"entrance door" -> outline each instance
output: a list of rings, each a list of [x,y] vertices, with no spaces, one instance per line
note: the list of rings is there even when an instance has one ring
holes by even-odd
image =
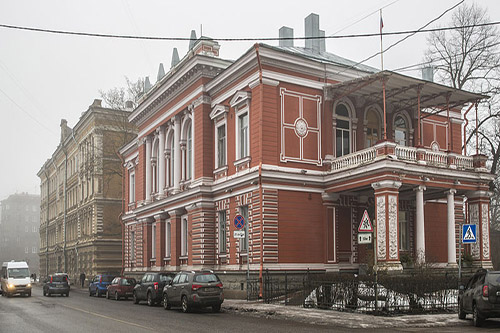
[[[337,242],[338,256],[337,261],[340,263],[351,263],[352,251],[351,247],[352,237],[352,229],[351,208],[345,207],[340,207],[336,210],[338,211],[337,220],[338,229],[337,230]]]

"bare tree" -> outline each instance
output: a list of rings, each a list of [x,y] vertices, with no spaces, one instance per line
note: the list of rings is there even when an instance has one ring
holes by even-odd
[[[451,25],[456,28],[448,31],[438,31],[431,33],[427,40],[428,48],[425,54],[425,61],[432,64],[436,71],[437,80],[454,87],[490,96],[488,100],[479,102],[478,127],[470,126],[467,130],[467,138],[465,143],[471,150],[475,149],[475,142],[476,130],[478,135],[480,152],[488,156],[492,174],[498,175],[500,167],[500,108],[498,104],[500,97],[500,55],[499,51],[500,39],[496,26],[486,24],[491,22],[487,14],[487,9],[474,4],[465,3],[453,13]],[[492,211],[492,225],[500,230],[500,186],[500,181],[496,179],[490,183],[490,190],[494,192],[491,204]],[[476,119],[469,119],[470,123],[474,123]]]
[[[116,87],[112,88],[107,91],[99,90],[99,93],[104,102],[106,106],[113,109],[124,110],[126,109],[126,102],[131,100],[133,109],[137,106],[138,101],[142,94],[144,85],[144,81],[141,77],[135,81],[130,80],[129,78],[125,76],[126,83],[127,87]]]

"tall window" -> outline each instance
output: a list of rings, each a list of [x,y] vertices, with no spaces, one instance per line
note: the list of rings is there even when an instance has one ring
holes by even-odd
[[[188,254],[188,220],[187,216],[183,216],[181,219],[181,255],[183,256],[187,256]]]
[[[156,224],[155,222],[152,226],[152,231],[151,248],[152,253],[150,257],[154,259],[156,256]]]
[[[248,135],[248,112],[245,112],[238,116],[238,134],[239,146],[237,158],[240,159],[245,157],[248,156],[248,142],[249,138]]]
[[[400,145],[407,146],[408,144],[408,126],[406,121],[405,118],[400,115],[397,115],[394,122],[395,134],[395,142]]]
[[[226,128],[225,124],[220,125],[222,126],[217,127],[217,163],[216,167],[218,168],[223,166],[226,165]]]
[[[249,237],[248,233],[249,229],[248,212],[248,206],[242,206],[239,208],[240,214],[244,219],[245,223],[245,231],[246,233],[245,238],[241,238],[240,241],[240,251],[247,251],[248,249],[248,237]]]
[[[366,119],[367,123],[366,128],[366,147],[370,147],[376,144],[377,141],[380,140],[380,125],[379,118],[374,110],[371,109],[367,111]]]
[[[131,203],[135,202],[135,171],[131,171],[129,174],[129,203]]]
[[[131,231],[130,236],[130,261],[135,261],[136,254],[135,249],[135,231]]]
[[[171,140],[170,153],[170,165],[169,169],[170,173],[170,186],[172,187],[174,184],[174,165],[175,167],[174,155],[175,149],[173,136]]]
[[[192,152],[192,124],[190,123],[187,130],[186,147],[186,171],[185,176],[186,174],[186,179],[191,179],[192,175],[192,157],[193,159]]]
[[[409,250],[409,226],[408,215],[406,211],[399,211],[399,238],[400,250],[405,251]]]
[[[335,111],[337,116],[336,123],[336,158],[350,153],[350,123],[349,114],[346,105],[342,104],[338,104]]]
[[[170,258],[171,254],[171,223],[170,221],[166,223],[165,234],[166,239],[165,240],[165,247],[166,251],[165,256],[168,258]]]
[[[226,211],[220,211],[219,213],[218,211],[219,231],[219,253],[223,254],[226,253]]]

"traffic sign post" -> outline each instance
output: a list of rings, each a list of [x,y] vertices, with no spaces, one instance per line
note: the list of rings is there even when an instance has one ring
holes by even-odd
[[[365,210],[361,220],[360,224],[358,228],[358,232],[373,232],[373,227],[368,214],[367,210]]]
[[[358,244],[371,244],[372,242],[372,234],[370,233],[358,233]]]
[[[236,215],[234,219],[234,225],[238,230],[243,229],[243,228],[245,225],[245,221],[242,215]]]
[[[235,238],[239,238],[241,239],[246,237],[246,233],[245,230],[234,230],[233,233],[233,237]]]

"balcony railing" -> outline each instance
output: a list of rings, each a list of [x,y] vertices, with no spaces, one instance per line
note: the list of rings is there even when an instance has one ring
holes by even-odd
[[[392,142],[382,142],[372,147],[355,152],[332,160],[331,165],[331,171],[336,171],[350,169],[374,162],[375,160],[384,158],[390,155],[392,160],[400,160],[408,163],[412,163],[437,167],[464,170],[474,170],[485,171],[485,160],[483,155],[471,156],[465,156],[422,148],[410,147],[398,145]]]

